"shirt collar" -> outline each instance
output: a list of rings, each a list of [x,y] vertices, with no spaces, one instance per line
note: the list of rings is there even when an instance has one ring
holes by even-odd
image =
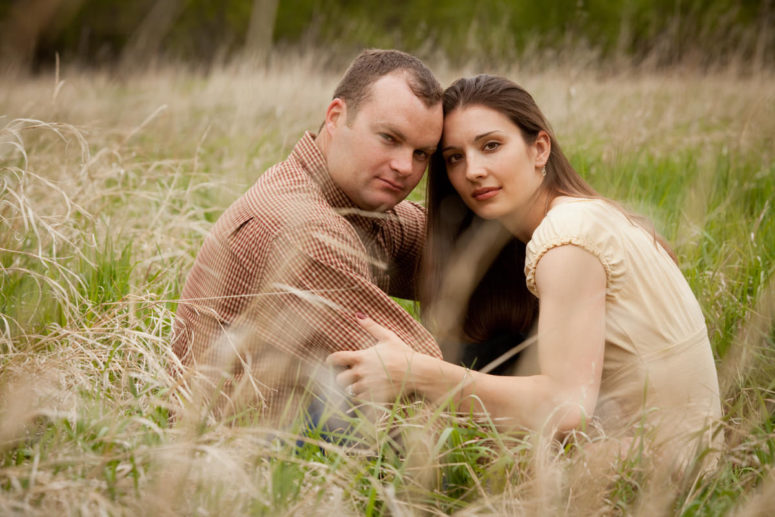
[[[302,167],[320,186],[324,197],[329,204],[335,208],[342,208],[353,209],[357,208],[349,198],[333,180],[327,168],[326,159],[322,152],[315,142],[315,135],[307,131],[295,146],[291,154],[299,161]]]
[[[372,228],[378,225],[378,221],[388,215],[375,212],[366,212],[357,207],[337,184],[333,181],[328,170],[325,157],[315,141],[315,135],[307,130],[294,148],[291,155],[300,162],[301,166],[320,187],[323,195],[328,204],[352,223],[368,228]]]

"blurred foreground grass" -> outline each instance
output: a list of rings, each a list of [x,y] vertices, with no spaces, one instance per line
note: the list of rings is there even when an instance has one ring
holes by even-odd
[[[265,429],[260,422],[237,426],[211,420],[186,405],[187,394],[167,372],[173,359],[167,343],[179,290],[203,238],[217,216],[271,164],[285,157],[303,130],[316,130],[337,77],[320,71],[311,60],[296,59],[263,70],[233,65],[204,75],[171,66],[144,75],[116,77],[67,69],[58,77],[0,79],[0,514],[133,514],[439,514],[461,511],[471,514],[765,514],[775,501],[775,418],[772,414],[775,371],[775,218],[775,81],[767,74],[743,78],[723,71],[708,75],[630,72],[606,76],[584,68],[501,70],[535,94],[575,166],[598,190],[653,218],[659,230],[675,245],[682,267],[705,312],[721,378],[725,409],[725,446],[716,469],[705,475],[668,476],[637,450],[612,463],[582,448],[544,444],[535,436],[504,436],[484,424],[419,405],[400,407],[373,424],[359,423],[366,451],[323,442],[314,430],[300,441],[294,429]],[[442,83],[481,69],[440,69]],[[184,415],[171,426],[170,414]]]

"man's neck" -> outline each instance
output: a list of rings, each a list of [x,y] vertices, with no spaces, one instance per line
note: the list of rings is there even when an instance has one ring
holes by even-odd
[[[329,137],[327,133],[322,129],[315,138],[314,141],[317,146],[326,160],[327,161],[328,148],[329,144]]]

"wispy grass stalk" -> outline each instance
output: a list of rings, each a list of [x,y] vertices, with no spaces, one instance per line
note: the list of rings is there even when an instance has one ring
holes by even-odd
[[[548,443],[536,435],[501,435],[488,420],[415,403],[400,404],[374,420],[356,419],[341,443],[327,442],[323,427],[308,429],[308,416],[300,413],[289,427],[274,429],[247,411],[226,422],[193,410],[193,386],[170,374],[177,361],[168,344],[180,287],[205,234],[222,210],[270,164],[284,157],[303,130],[317,128],[334,78],[302,59],[259,69],[233,64],[203,75],[172,67],[118,80],[98,72],[64,70],[54,83],[48,78],[0,78],[0,358],[0,513],[51,514],[369,514],[712,514],[762,512],[775,496],[770,472],[775,461],[775,420],[772,416],[774,317],[775,227],[773,220],[775,107],[771,76],[754,76],[628,73],[610,77],[581,69],[547,69],[527,75],[517,67],[505,71],[536,94],[576,167],[602,192],[653,218],[659,231],[675,244],[682,268],[704,309],[724,388],[724,444],[714,470],[702,474],[690,469],[676,480],[644,448],[633,446],[612,457],[606,438],[581,435],[566,444]],[[445,82],[467,71],[442,70]]]

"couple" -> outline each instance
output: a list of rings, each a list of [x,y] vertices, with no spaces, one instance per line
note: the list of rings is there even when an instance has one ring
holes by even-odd
[[[699,434],[720,412],[718,382],[703,315],[667,244],[641,219],[596,193],[570,166],[531,95],[507,79],[483,75],[456,81],[444,91],[420,60],[398,51],[370,50],[358,55],[337,87],[318,135],[305,134],[285,161],[268,170],[247,193],[223,214],[206,240],[185,285],[177,317],[174,350],[184,364],[231,374],[211,380],[231,405],[251,386],[266,407],[295,398],[303,364],[326,361],[340,369],[336,381],[355,397],[387,402],[409,391],[436,401],[452,395],[460,410],[486,411],[500,428],[548,429],[559,434],[583,427],[590,419],[627,428],[645,419],[674,433]],[[521,353],[515,375],[492,376],[444,361],[436,339],[389,297],[417,298],[439,341],[461,340],[484,348],[502,336],[526,334],[537,320],[536,342]],[[429,167],[427,212],[404,199],[420,180]]]

